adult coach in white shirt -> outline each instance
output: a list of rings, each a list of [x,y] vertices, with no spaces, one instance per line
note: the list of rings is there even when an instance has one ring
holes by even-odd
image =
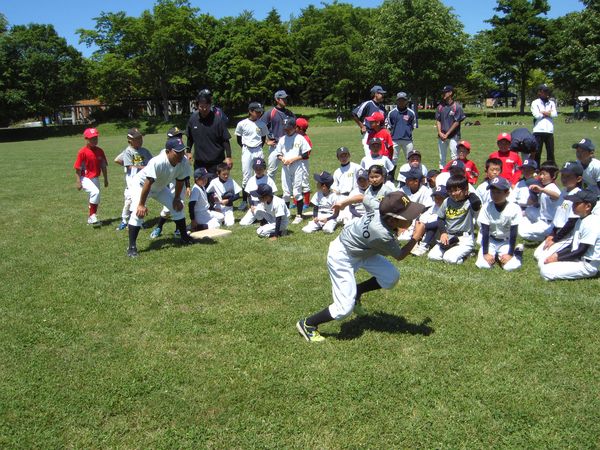
[[[153,198],[168,208],[179,232],[182,244],[190,244],[194,241],[188,236],[186,228],[184,208],[180,195],[184,186],[185,179],[190,176],[190,167],[185,154],[186,147],[181,138],[175,137],[167,140],[164,150],[157,156],[151,159],[143,169],[137,173],[131,184],[131,213],[129,224],[129,245],[127,255],[131,257],[138,257],[136,242],[144,218],[148,212],[146,204],[148,198]],[[175,180],[175,194],[170,191],[169,184]]]
[[[531,111],[534,118],[534,122],[533,133],[537,142],[537,150],[535,158],[539,166],[541,162],[542,148],[545,144],[547,155],[546,160],[555,161],[554,154],[554,129],[553,118],[557,116],[557,111],[555,102],[549,98],[550,90],[546,84],[538,85],[538,98],[531,103]]]

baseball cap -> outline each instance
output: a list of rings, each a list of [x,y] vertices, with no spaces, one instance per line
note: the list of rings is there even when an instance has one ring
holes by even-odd
[[[449,91],[454,91],[454,89],[452,85],[445,85],[442,89],[442,93],[451,92]]]
[[[539,90],[549,92],[550,90],[549,86],[547,84],[543,83],[538,86],[537,88],[538,92]]]
[[[449,171],[456,170],[460,170],[464,171],[465,170],[465,166],[464,162],[458,159],[451,161],[451,163],[449,169]]]
[[[273,195],[273,191],[271,187],[267,184],[260,184],[257,188],[257,189],[251,192],[250,191],[251,196],[258,197],[262,197],[268,195]]]
[[[87,128],[86,130],[85,128],[83,135],[85,139],[91,139],[91,138],[99,136],[99,133],[97,129],[95,128]]]
[[[378,137],[374,137],[370,139],[369,140],[368,144],[369,146],[374,145],[379,145],[382,143],[382,139]]]
[[[385,120],[385,118],[384,114],[380,111],[376,111],[365,119],[366,121],[373,122],[381,122]]]
[[[579,142],[572,145],[572,148],[576,149],[576,148],[580,147],[589,152],[593,152],[595,149],[595,147],[591,140],[587,138],[582,138]]]
[[[395,191],[387,194],[381,202],[379,209],[381,217],[391,217],[411,221],[415,219],[426,209],[424,205],[416,202],[411,202],[409,198],[404,194],[398,191]]]
[[[204,100],[208,103],[212,103],[212,93],[208,88],[207,90],[206,88],[199,91],[197,96],[196,99],[197,101]]]
[[[333,184],[333,177],[329,172],[325,171],[324,171],[319,174],[314,174],[313,176],[314,180],[320,183],[330,186]]]
[[[167,150],[171,150],[171,149],[177,152],[181,152],[187,148],[185,144],[183,142],[181,138],[177,137],[172,137],[167,140],[165,145],[165,149]]]
[[[255,171],[258,168],[266,168],[266,161],[262,158],[257,158],[253,160],[253,162],[252,166]]]
[[[445,185],[438,185],[434,190],[432,193],[432,197],[435,196],[439,196],[444,198],[448,196],[447,191],[447,189]]]
[[[250,111],[254,111],[263,112],[264,110],[264,109],[261,103],[257,102],[251,102],[248,107],[249,112]]]
[[[420,160],[421,158],[421,154],[419,150],[412,150],[408,152],[407,156],[407,160],[411,160],[409,159],[413,156],[418,156]]]
[[[286,98],[288,97],[288,95],[285,90],[279,90],[275,92],[274,97],[275,99]]]
[[[174,137],[182,137],[183,135],[183,131],[178,128],[179,127],[173,126],[175,127],[171,127],[167,132],[167,137],[171,138]]]
[[[567,161],[561,169],[560,172],[563,173],[571,174],[577,176],[582,176],[583,174],[583,168],[579,162],[575,161]]]
[[[209,175],[209,173],[206,168],[202,167],[198,168],[194,171],[194,179],[197,179],[205,177]]]
[[[470,142],[465,140],[461,140],[460,142],[459,140],[458,146],[462,146],[470,152],[471,148],[471,146]]]
[[[597,195],[592,191],[588,189],[582,189],[573,194],[565,196],[565,199],[573,202],[574,203],[578,203],[582,202],[589,203],[595,205],[598,199]]]
[[[362,168],[356,171],[356,179],[367,179],[368,181],[369,175],[368,177],[368,172],[366,169],[362,169]]]
[[[488,183],[487,189],[495,188],[501,190],[509,190],[511,186],[509,182],[509,181],[502,177],[496,177],[492,179],[490,183]]]
[[[503,132],[497,135],[497,142],[501,141],[502,140],[506,140],[510,143],[512,140],[511,134],[509,133]]]
[[[397,101],[399,99],[403,99],[408,100],[408,96],[407,93],[401,91],[397,93],[396,97]]]
[[[128,130],[127,137],[129,139],[135,139],[141,137],[142,137],[142,133],[136,128],[132,128]]]
[[[379,85],[375,85],[371,88],[370,92],[372,96],[373,95],[377,93],[386,94],[387,92]]]
[[[346,147],[342,146],[336,150],[336,156],[338,156],[338,157],[342,154],[350,154],[350,150]]]
[[[434,177],[440,174],[440,171],[436,169],[430,169],[427,173],[426,178],[429,179]]]
[[[296,119],[293,117],[288,117],[284,120],[283,125],[284,129],[288,129],[295,128],[296,126]]]
[[[536,160],[532,159],[525,159],[520,167],[520,169],[524,168],[525,167],[529,167],[534,169],[538,169],[538,165]]]
[[[304,118],[297,118],[296,121],[296,126],[304,130],[306,130],[307,129],[309,125],[308,121]]]
[[[404,176],[406,180],[413,179],[418,179],[420,180],[423,176],[422,170],[421,169],[412,167],[411,169],[405,172],[402,172],[403,177]]]

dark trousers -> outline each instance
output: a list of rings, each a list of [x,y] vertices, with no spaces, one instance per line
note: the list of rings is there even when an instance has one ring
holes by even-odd
[[[534,133],[535,138],[537,143],[537,152],[535,158],[539,166],[541,163],[542,150],[542,146],[545,145],[547,154],[547,160],[551,161],[555,161],[554,156],[554,137],[553,133]]]
[[[217,172],[216,168],[220,162],[214,163],[216,162],[206,162],[198,160],[194,160],[194,170],[198,169],[199,168],[204,168],[210,173],[214,176],[216,176]]]

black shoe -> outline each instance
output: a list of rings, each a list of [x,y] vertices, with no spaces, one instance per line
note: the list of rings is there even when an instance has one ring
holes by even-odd
[[[139,256],[138,252],[136,247],[129,247],[127,251],[127,256],[131,258],[135,258]]]
[[[180,238],[180,242],[181,244],[186,246],[189,245],[193,245],[195,242],[193,238],[189,237],[189,235],[187,235],[185,236]]]

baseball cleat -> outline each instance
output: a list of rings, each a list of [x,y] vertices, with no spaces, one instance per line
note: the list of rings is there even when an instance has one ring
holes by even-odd
[[[297,322],[296,327],[299,333],[309,342],[320,342],[326,339],[322,336],[320,334],[316,327],[306,325],[305,322],[306,319],[302,319]]]
[[[135,258],[139,256],[138,252],[136,247],[129,247],[127,251],[127,256],[131,258]]]
[[[297,224],[295,225],[302,223],[303,220],[301,216],[297,215],[293,221],[292,224]]]
[[[190,235],[186,233],[186,235],[181,237],[180,238],[180,243],[183,245],[191,245],[195,243],[194,239],[189,236]]]
[[[418,257],[423,256],[426,252],[427,254],[428,249],[426,245],[422,243],[418,243],[420,244],[415,245],[411,251],[411,254]]]
[[[99,223],[98,219],[97,218],[96,214],[93,214],[88,217],[87,223],[91,225],[95,225]]]
[[[365,316],[369,313],[368,312],[361,303],[355,303],[354,309],[354,313],[358,316],[360,317]]]
[[[116,229],[117,231],[121,231],[127,228],[127,223],[125,222],[121,222],[117,228]]]
[[[163,230],[157,227],[155,228],[154,228],[150,234],[150,238],[153,239],[155,239],[161,236],[162,231]]]

